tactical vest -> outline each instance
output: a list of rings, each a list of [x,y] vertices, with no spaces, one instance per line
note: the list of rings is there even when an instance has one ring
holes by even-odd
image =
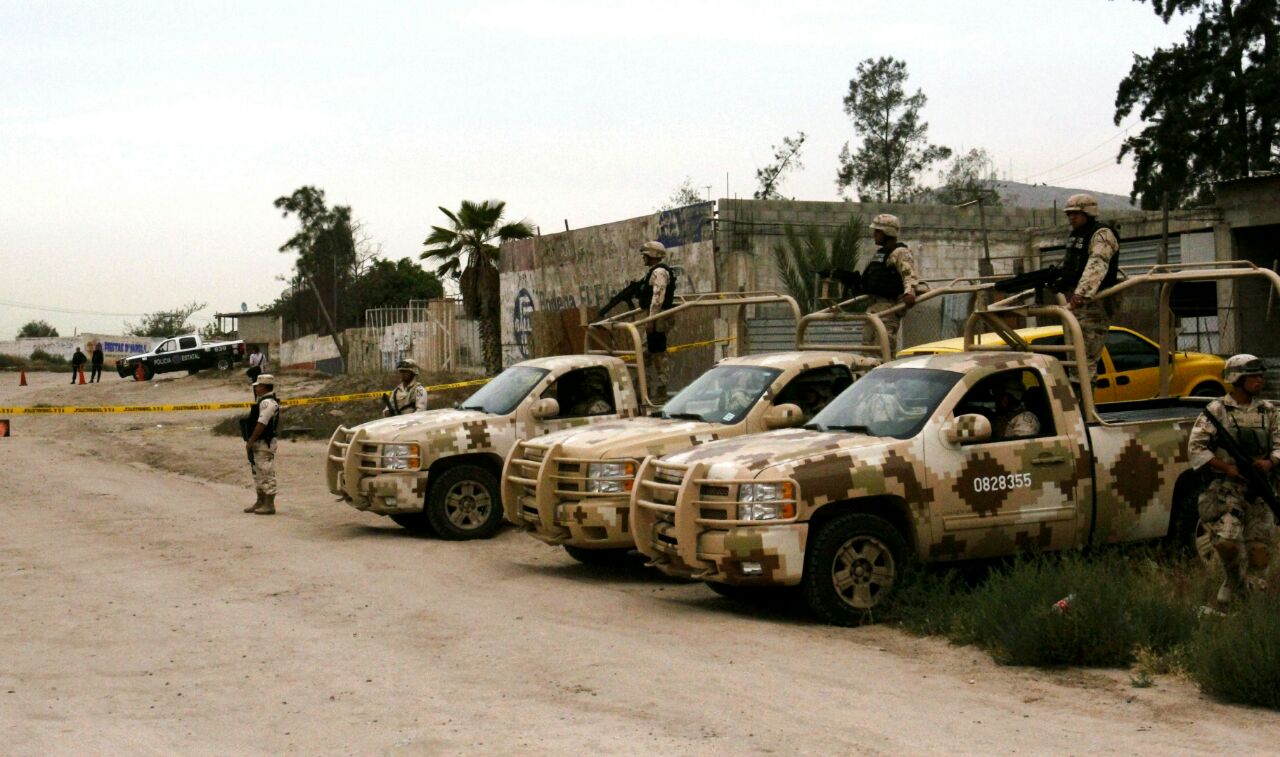
[[[1232,435],[1243,453],[1249,458],[1254,459],[1267,457],[1271,454],[1270,435],[1270,430],[1266,427],[1265,414],[1262,428],[1246,427],[1242,428],[1235,417],[1233,407],[1224,404],[1223,408],[1231,419],[1235,427]],[[1255,398],[1255,402],[1260,401]]]
[[[888,259],[895,250],[908,247],[905,243],[895,242],[895,243],[878,248],[871,260],[862,273],[863,292],[886,299],[895,300],[904,294],[905,286],[901,273],[894,267],[888,264]]]
[[[242,435],[247,442],[258,423],[261,402],[269,398],[278,401],[273,392],[261,397],[255,402],[246,419],[246,428],[242,430]],[[281,410],[283,408],[278,408],[276,413],[267,424],[264,431],[258,440],[268,444],[275,438]]]
[[[673,306],[676,284],[676,274],[670,267],[663,263],[658,263],[650,269],[643,280],[639,293],[642,309],[648,310],[652,301],[654,288],[651,280],[654,269],[662,268],[668,272],[669,282],[661,306],[662,311],[669,309]]]
[[[405,395],[408,404],[402,406],[397,406],[395,409],[396,414],[399,415],[406,413],[406,411],[412,412],[417,407],[413,398],[414,390],[422,384],[415,382],[407,388]],[[399,389],[403,388],[403,385],[396,388]]]
[[[1088,261],[1090,244],[1094,234],[1105,228],[1111,227],[1100,223],[1091,217],[1086,225],[1078,229],[1072,229],[1067,241],[1062,267],[1062,275],[1058,281],[1058,291],[1065,294],[1072,294],[1078,285]],[[1118,278],[1119,259],[1120,255],[1118,248],[1110,260],[1107,271],[1100,285],[1099,290],[1115,285]],[[1111,229],[1118,241],[1120,236]]]

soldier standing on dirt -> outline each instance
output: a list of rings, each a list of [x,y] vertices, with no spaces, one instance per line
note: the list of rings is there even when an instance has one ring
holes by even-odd
[[[1062,276],[1057,284],[1058,291],[1067,296],[1070,309],[1074,312],[1080,324],[1085,347],[1088,378],[1091,384],[1096,378],[1096,370],[1111,322],[1111,316],[1104,302],[1092,300],[1096,293],[1115,284],[1118,278],[1119,264],[1119,242],[1113,230],[1097,221],[1100,206],[1091,195],[1077,194],[1068,198],[1065,210],[1071,228],[1062,265]]]
[[[674,300],[675,283],[673,270],[664,263],[667,248],[658,241],[648,241],[643,244],[639,250],[648,269],[640,293],[641,307],[647,308],[650,317],[672,307]],[[647,330],[647,339],[645,359],[647,369],[653,378],[655,389],[650,399],[666,398],[669,373],[669,357],[667,353],[666,333],[660,329],[656,323],[649,323]]]
[[[88,383],[100,383],[101,379],[102,366],[104,362],[104,353],[101,342],[95,342],[93,348],[91,355],[91,375]]]
[[[428,400],[427,392],[424,386],[415,379],[420,370],[413,360],[401,360],[397,366],[401,381],[390,394],[389,407],[383,409],[383,416],[400,415],[416,412],[423,412],[427,410]]]
[[[1243,480],[1234,459],[1221,448],[1215,427],[1202,415],[1195,423],[1188,439],[1189,461],[1193,468],[1210,471],[1211,479],[1199,499],[1199,516],[1224,567],[1225,579],[1216,597],[1217,610],[1223,609],[1243,587],[1265,588],[1265,574],[1270,562],[1270,549],[1274,518],[1269,506]],[[1259,396],[1265,385],[1265,365],[1254,355],[1242,354],[1227,359],[1224,369],[1224,381],[1233,387],[1228,395],[1210,402],[1204,411],[1217,419],[1245,454],[1254,460],[1253,467],[1269,479],[1280,458],[1280,410]]]
[[[79,347],[76,347],[75,352],[71,360],[72,371],[71,382],[73,385],[76,383],[77,375],[82,371],[82,367],[87,360],[87,358]]]
[[[261,374],[254,380],[253,387],[256,401],[247,418],[245,442],[251,465],[258,500],[253,506],[246,508],[243,512],[258,514],[275,514],[274,502],[277,491],[277,486],[274,462],[276,447],[276,434],[279,421],[280,404],[274,393],[274,377],[270,374]]]
[[[862,273],[863,290],[875,299],[867,309],[867,313],[881,313],[903,301],[909,309],[915,304],[918,279],[916,275],[913,255],[907,244],[897,241],[901,226],[898,217],[890,214],[877,214],[870,225],[877,249],[871,260]],[[880,315],[887,332],[890,354],[896,352],[901,313]],[[876,345],[875,331],[867,323],[864,327],[863,345]]]

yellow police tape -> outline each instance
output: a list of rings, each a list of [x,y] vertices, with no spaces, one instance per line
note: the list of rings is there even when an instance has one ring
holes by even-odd
[[[83,407],[64,406],[0,407],[0,414],[20,415],[25,414],[101,414],[147,412],[170,412],[245,409],[252,407],[252,402],[146,405]],[[385,391],[368,392],[318,397],[285,399],[280,402],[283,407],[338,403],[381,398]],[[731,337],[682,344],[669,347],[667,353],[673,353],[733,341]],[[424,387],[429,391],[441,391],[485,384],[490,378],[483,378]],[[634,360],[634,356],[628,355],[623,359]]]

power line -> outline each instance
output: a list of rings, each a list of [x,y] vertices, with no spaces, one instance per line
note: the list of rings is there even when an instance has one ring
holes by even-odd
[[[1094,152],[1108,144],[1121,136],[1126,135],[1131,128],[1138,123],[1139,119],[1135,119],[1105,140],[1094,147],[1048,169],[1030,174],[1025,176],[1025,183],[1032,183],[1030,179],[1048,174],[1074,162],[1079,159]]]
[[[1062,182],[1071,181],[1096,172],[1110,165],[1116,165],[1116,163],[1112,158],[1108,158],[1098,163],[1075,172],[1055,178],[1046,182],[1051,184],[1058,185]]]
[[[50,307],[38,306],[4,300],[0,300],[0,305],[29,310],[70,314],[91,315],[117,317],[144,317],[146,313],[121,313]]]

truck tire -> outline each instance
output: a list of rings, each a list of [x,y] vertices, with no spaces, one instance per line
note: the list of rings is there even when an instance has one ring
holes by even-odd
[[[397,524],[407,530],[425,534],[435,535],[435,532],[424,512],[416,512],[414,513],[401,513],[389,515],[390,519]]]
[[[1224,396],[1225,392],[1222,386],[1214,382],[1203,382],[1195,387],[1188,396],[1197,397],[1219,397]]]
[[[838,516],[821,526],[811,539],[806,554],[806,563],[801,584],[806,603],[820,619],[835,625],[854,626],[873,621],[872,612],[882,606],[903,573],[909,553],[907,541],[896,527],[878,516],[861,513],[847,513]]]
[[[562,545],[568,555],[579,562],[587,565],[602,566],[619,566],[625,564],[630,558],[631,550],[627,548],[589,549],[570,545]]]
[[[426,501],[425,512],[431,526],[443,540],[466,540],[492,537],[504,523],[504,516],[497,479],[490,471],[478,465],[464,464],[449,468],[431,482]]]
[[[231,367],[231,359],[225,356],[217,358],[216,365],[217,370],[222,371],[228,371]]]
[[[145,363],[142,363],[142,376],[141,381],[150,381],[154,376],[153,368]],[[132,374],[136,382],[138,379],[138,371],[136,365],[132,370]]]

